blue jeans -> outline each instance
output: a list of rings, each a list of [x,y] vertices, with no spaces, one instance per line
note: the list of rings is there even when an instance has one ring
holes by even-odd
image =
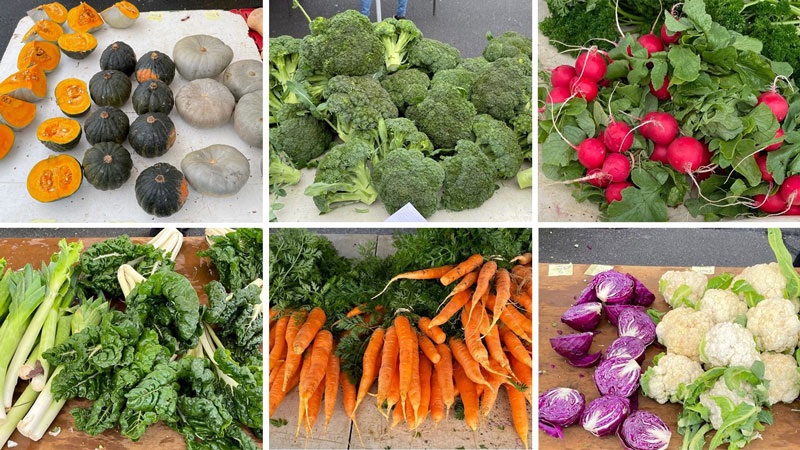
[[[400,17],[404,17],[406,15],[406,11],[408,0],[398,0],[397,5],[396,16]],[[367,16],[369,16],[370,11],[372,3],[372,0],[361,0],[361,13]]]

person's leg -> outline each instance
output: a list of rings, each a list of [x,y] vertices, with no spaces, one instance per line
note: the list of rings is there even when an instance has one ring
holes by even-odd
[[[366,16],[369,17],[372,1],[373,0],[361,0],[361,13]]]
[[[404,18],[406,14],[406,12],[407,4],[408,0],[398,0],[397,4],[397,8],[396,17],[400,17]]]

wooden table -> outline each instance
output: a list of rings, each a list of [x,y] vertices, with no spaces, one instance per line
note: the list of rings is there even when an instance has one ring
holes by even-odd
[[[539,392],[555,387],[570,387],[578,390],[586,396],[587,403],[600,396],[592,380],[593,368],[582,369],[573,367],[551,349],[549,339],[557,335],[559,330],[565,334],[576,332],[560,321],[561,314],[570,306],[592,277],[584,274],[589,265],[574,264],[572,275],[548,276],[549,264],[539,264],[539,306],[540,310],[539,335]],[[773,406],[774,423],[763,432],[763,440],[754,440],[746,449],[780,449],[797,448],[800,443],[800,432],[797,425],[798,413],[791,410],[799,408],[796,402],[790,405],[781,403]],[[578,424],[564,430],[564,440],[559,440],[539,431],[539,449],[583,450],[620,449],[622,445],[614,435],[603,439],[597,438],[586,431]],[[652,307],[667,312],[668,306],[657,290],[659,277],[667,270],[687,270],[684,267],[616,266],[615,270],[635,276],[656,294],[656,300]],[[639,393],[639,408],[656,413],[665,421],[672,431],[672,438],[669,449],[678,449],[683,439],[677,432],[676,420],[682,406],[669,403],[661,405]],[[618,336],[616,330],[604,318],[592,343],[591,354],[604,349]],[[653,357],[664,350],[651,345],[647,351],[643,369],[651,366]],[[743,268],[715,267],[714,275],[724,272],[738,274]]]
[[[183,437],[160,422],[150,427],[141,439],[136,444],[112,429],[93,437],[75,429],[73,418],[69,411],[76,406],[88,406],[90,402],[71,400],[64,407],[50,428],[61,427],[61,432],[57,436],[45,435],[39,442],[33,442],[16,432],[9,439],[19,443],[15,450],[59,450],[128,449],[132,448],[174,450],[186,448]],[[208,247],[204,237],[184,237],[183,246],[176,260],[175,271],[184,275],[189,279],[197,292],[201,303],[207,303],[207,297],[203,289],[204,285],[217,278],[216,270],[207,258],[198,257],[197,252]],[[6,259],[9,268],[19,269],[29,262],[38,267],[42,261],[47,261],[52,254],[59,251],[58,238],[28,239],[11,238],[13,239],[0,239],[0,256]],[[107,238],[70,238],[67,242],[82,241],[84,250],[94,243]],[[146,242],[150,238],[131,238],[136,243]]]

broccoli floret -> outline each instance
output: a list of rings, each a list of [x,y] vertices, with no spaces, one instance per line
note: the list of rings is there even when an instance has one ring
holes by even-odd
[[[387,91],[383,88],[379,82],[369,76],[349,76],[339,75],[330,79],[323,93],[326,101],[319,105],[318,112],[322,113],[329,119],[335,119],[331,124],[341,139],[346,142],[356,133],[371,130],[377,127],[381,118],[385,119],[397,117],[398,111]]]
[[[433,145],[425,134],[419,131],[413,122],[407,118],[399,117],[400,118],[380,119],[377,127],[371,130],[364,132],[359,132],[353,135],[352,139],[357,139],[371,144],[374,150],[372,160],[373,166],[381,160],[389,153],[400,148],[416,150],[423,152],[426,156],[433,152]]]
[[[487,113],[500,120],[509,121],[523,111],[528,103],[532,101],[531,78],[532,71],[529,59],[521,56],[517,58],[502,58],[490,63],[485,69],[481,71],[473,84],[470,99],[478,113]]]
[[[379,37],[384,47],[384,61],[388,72],[396,72],[406,61],[406,57],[409,46],[413,45],[417,41],[422,38],[422,34],[411,20],[388,18],[374,25],[375,34]]]
[[[316,171],[314,182],[305,191],[305,195],[312,196],[315,204],[322,214],[329,212],[334,208],[348,203],[359,202],[369,205],[377,199],[377,193],[372,184],[368,163],[373,153],[371,145],[359,140],[355,139],[342,144],[334,146],[320,161]]]
[[[430,84],[430,79],[425,73],[417,69],[398,70],[381,80],[381,84],[388,93],[399,111],[404,111],[407,106],[420,103],[425,97]]]
[[[441,160],[445,173],[441,203],[442,207],[448,210],[457,211],[478,207],[491,197],[495,191],[496,171],[489,157],[473,142],[466,140],[459,140],[455,148],[455,155]]]
[[[473,129],[476,137],[475,141],[492,162],[494,168],[499,178],[506,179],[514,177],[520,169],[524,155],[519,145],[516,133],[503,122],[495,119],[488,115],[482,114],[475,118]]]
[[[512,128],[518,136],[518,141],[522,150],[525,155],[525,159],[532,160],[532,143],[533,135],[532,131],[533,125],[533,119],[530,105],[518,115],[511,120],[510,124]]]
[[[439,202],[438,195],[444,180],[444,170],[439,163],[430,158],[424,156],[420,151],[401,148],[389,153],[384,159],[374,166],[373,175],[373,182],[388,213],[392,214],[410,202],[422,216],[428,217],[436,211]]]
[[[476,112],[475,107],[467,99],[464,91],[450,85],[442,85],[434,89],[430,90],[424,100],[417,105],[408,107],[405,116],[414,121],[418,129],[427,135],[436,148],[453,148],[459,139],[472,139],[472,125]]]
[[[277,126],[270,129],[270,141],[278,152],[283,152],[289,157],[296,167],[303,168],[312,160],[325,152],[334,138],[326,123],[315,118],[301,104],[286,104],[278,111],[276,116]]]
[[[448,69],[439,71],[435,73],[431,81],[431,86],[434,90],[439,84],[448,84],[464,90],[467,96],[468,96],[471,90],[471,87],[477,76],[474,72],[468,70],[463,68],[457,68],[453,69]]]
[[[284,35],[269,39],[269,55],[270,71],[269,76],[284,87],[289,80],[293,80],[297,70],[302,40],[288,35]]]
[[[458,49],[446,43],[432,39],[427,38],[423,38],[410,47],[408,54],[408,61],[410,66],[419,68],[429,73],[434,73],[440,70],[451,69],[456,67],[461,61],[461,56]]]
[[[508,31],[497,37],[493,37],[491,33],[487,33],[487,38],[488,42],[483,52],[483,56],[487,61],[491,62],[504,57],[516,57],[520,55],[526,55],[528,59],[532,59],[532,39],[513,31]]]
[[[480,57],[468,58],[462,59],[461,63],[456,68],[465,69],[477,73],[479,72],[487,66],[489,62],[481,56]]]
[[[377,35],[373,31],[372,23],[367,17],[354,10],[346,10],[328,19],[319,17],[310,22],[311,34],[304,38],[301,48],[301,54],[304,60],[314,72],[335,75],[348,75],[353,76],[373,74],[379,71],[383,65],[383,55],[384,47]]]

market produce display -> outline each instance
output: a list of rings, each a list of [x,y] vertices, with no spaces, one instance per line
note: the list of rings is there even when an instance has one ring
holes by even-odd
[[[374,247],[363,245],[360,259],[343,259],[327,238],[303,229],[274,230],[270,238],[270,422],[276,435],[281,435],[279,428],[288,424],[296,441],[304,427],[306,439],[322,434],[336,415],[345,414],[363,443],[374,436],[375,419],[385,423],[388,433],[402,422],[425,438],[427,414],[440,428],[451,423],[441,421],[453,416],[466,424],[452,424],[456,429],[494,431],[489,416],[499,397],[511,410],[504,426],[513,426],[520,440],[514,445],[528,447],[530,415],[532,363],[530,344],[532,337],[530,229],[424,229],[394,235],[394,254],[385,258],[374,255]],[[275,415],[284,400],[292,395],[296,386],[299,394],[298,418]],[[357,419],[365,414],[374,417],[366,431]],[[344,410],[335,414],[339,385]],[[285,441],[277,441],[273,445],[292,445]],[[373,401],[373,387],[378,395]]]
[[[790,15],[788,3],[750,2],[745,6],[731,2],[693,0],[673,6],[669,1],[662,8],[652,2],[619,2],[618,9],[599,1],[590,25],[577,11],[589,5],[582,2],[547,1],[552,15],[542,23],[542,30],[561,48],[568,48],[576,58],[574,64],[548,67],[540,73],[539,138],[543,176],[572,187],[575,200],[597,204],[600,219],[616,221],[665,221],[676,207],[684,208],[694,218],[709,220],[758,216],[796,214],[795,158],[797,154],[795,56],[775,48],[799,43],[794,22],[785,22],[781,17]],[[789,28],[791,37],[780,38]],[[583,31],[597,34],[587,38]]]
[[[0,397],[5,405],[0,410],[0,445],[9,447],[41,440],[45,448],[56,448],[81,434],[81,442],[125,448],[140,440],[146,447],[184,440],[189,448],[198,446],[257,449],[262,425],[262,357],[261,278],[255,277],[239,288],[228,288],[215,279],[242,275],[224,264],[216,265],[218,251],[227,252],[227,259],[258,266],[251,258],[261,259],[261,229],[209,230],[205,232],[224,234],[210,237],[210,248],[201,237],[187,243],[176,229],[166,229],[146,243],[124,235],[106,240],[88,239],[94,243],[85,247],[82,241],[62,242],[51,263],[19,265],[5,264],[0,282],[0,336],[6,349],[0,365]],[[215,255],[203,262],[200,251]],[[229,242],[244,244],[232,252]]]
[[[792,265],[792,259],[783,242],[780,230],[770,229],[767,236],[776,261],[745,268],[702,268],[616,267],[587,278],[586,265],[574,267],[581,271],[560,280],[545,264],[540,266],[542,308],[540,331],[540,389],[539,406],[540,446],[566,448],[584,443],[602,448],[658,449],[675,448],[698,450],[705,448],[772,448],[794,440],[793,403],[800,393],[800,379],[795,351],[798,346],[800,278]],[[601,356],[588,364],[579,364],[595,351]],[[592,436],[617,435],[619,439],[600,441]],[[568,306],[568,295],[575,299],[573,307]]]
[[[309,18],[310,34],[301,39],[283,35],[270,40],[270,174],[316,166],[313,182],[304,190],[323,215],[345,205],[359,204],[356,208],[364,208],[379,200],[390,215],[410,202],[424,218],[441,209],[456,211],[479,207],[499,189],[531,187],[532,171],[525,162],[531,159],[531,107],[532,39],[511,31],[497,36],[487,35],[486,49],[479,58],[462,58],[459,51],[449,43],[426,38],[411,20],[388,18],[375,24],[353,9],[325,18]],[[279,176],[270,180],[271,210],[280,209],[284,189],[297,181]],[[477,147],[484,157],[460,150],[465,147]],[[465,199],[457,202],[444,199],[454,197]]]

